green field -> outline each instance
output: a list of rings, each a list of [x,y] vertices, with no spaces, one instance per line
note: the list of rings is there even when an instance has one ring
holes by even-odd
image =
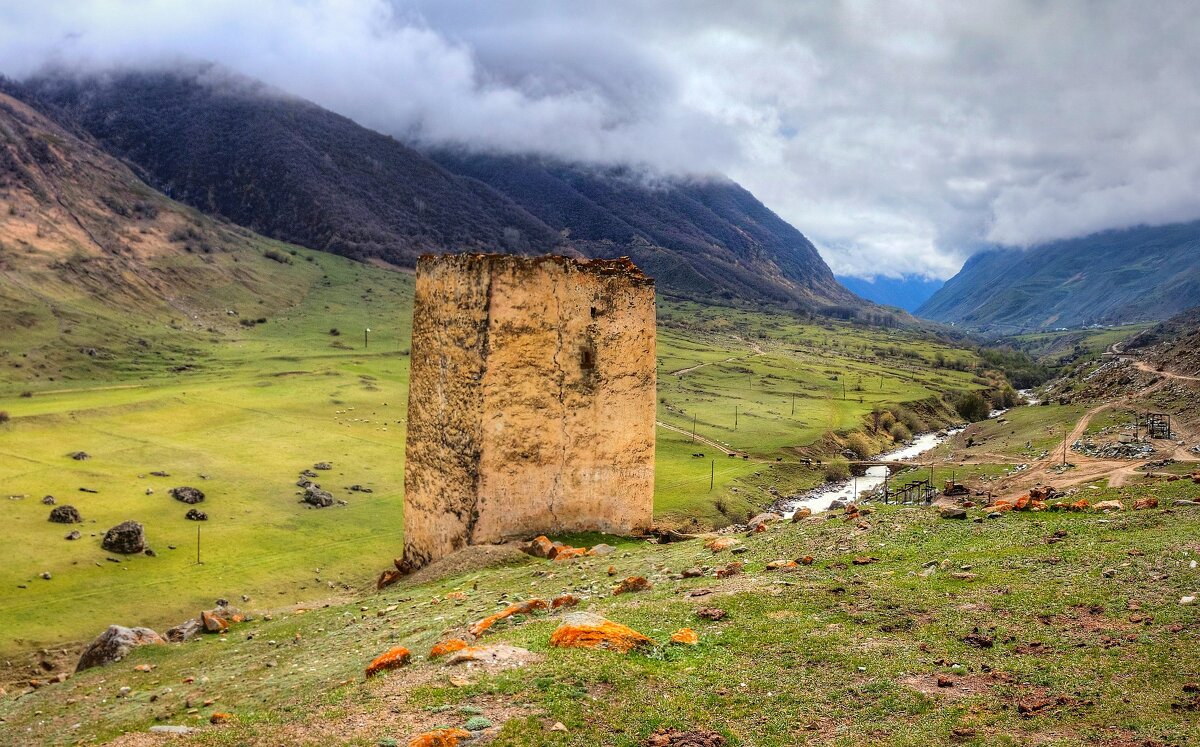
[[[31,323],[8,328],[0,345],[0,409],[12,418],[0,428],[0,493],[5,519],[0,552],[0,605],[6,612],[0,652],[89,637],[109,621],[172,625],[219,597],[239,599],[243,594],[269,607],[328,597],[365,586],[403,546],[402,483],[412,276],[291,248],[290,264],[244,255],[178,259],[181,272],[238,273],[244,283],[214,282],[181,307],[210,311],[184,315],[161,309],[120,310],[46,281],[39,296],[8,299],[33,310]],[[659,304],[659,419],[715,440],[749,456],[730,458],[673,430],[658,429],[655,513],[663,524],[707,527],[744,519],[774,501],[771,489],[787,494],[824,481],[822,470],[800,466],[790,447],[807,446],[832,433],[861,429],[879,404],[933,402],[942,391],[982,386],[974,374],[937,367],[938,358],[974,363],[973,355],[903,331],[866,330],[823,320],[672,302]],[[99,541],[107,528],[129,518],[143,522],[156,557],[132,557],[109,563]],[[313,511],[297,501],[297,474],[320,460],[334,463],[318,480],[348,505]],[[185,484],[205,491],[208,522],[191,522],[167,490]],[[74,527],[49,523],[43,496],[78,507],[86,523]],[[78,542],[63,539],[75,527],[84,534]],[[370,494],[345,489],[354,483],[373,489]],[[91,455],[83,462],[68,457],[78,450]],[[245,285],[264,290],[261,298],[247,293]],[[195,563],[198,527],[202,562]],[[262,316],[262,324],[233,322]]]

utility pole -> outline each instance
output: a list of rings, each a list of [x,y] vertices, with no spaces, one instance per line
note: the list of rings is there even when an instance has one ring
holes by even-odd
[[[201,527],[197,524],[197,564],[202,564],[201,557]]]
[[[794,392],[791,396],[791,414],[794,415],[795,413],[795,396]]]
[[[697,417],[694,413],[692,433],[691,436],[691,442],[695,444],[696,427]]]
[[[369,343],[368,336],[370,332],[370,328],[364,328],[364,349],[369,348]]]
[[[1068,443],[1067,445],[1068,438],[1067,433],[1064,425],[1063,432],[1064,437],[1063,450],[1063,460],[1062,465],[1065,467],[1067,464],[1067,451]]]
[[[738,423],[738,405],[735,404],[735,429],[737,429]]]
[[[712,460],[710,466],[710,493],[713,488],[715,483],[715,460]]]

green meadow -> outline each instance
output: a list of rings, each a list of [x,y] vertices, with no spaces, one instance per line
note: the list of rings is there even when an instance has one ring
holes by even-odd
[[[169,310],[107,304],[55,284],[50,274],[37,295],[7,295],[0,303],[30,310],[23,324],[5,326],[0,345],[0,407],[11,419],[0,427],[0,607],[6,611],[0,652],[87,638],[111,621],[170,626],[220,597],[268,608],[303,603],[361,589],[399,553],[402,544],[403,460],[412,295],[412,276],[269,242],[289,254],[285,263],[255,255],[179,260],[179,271],[211,275]],[[744,519],[774,501],[772,490],[789,494],[823,482],[822,469],[802,466],[794,450],[867,425],[872,409],[887,404],[935,402],[944,391],[977,388],[988,382],[953,367],[973,368],[974,356],[903,330],[867,330],[828,320],[666,301],[659,303],[659,419],[690,434],[658,428],[655,512],[662,524],[707,527]],[[128,518],[143,522],[156,557],[110,557],[99,545],[105,529]],[[317,480],[346,504],[314,511],[298,501],[298,473],[320,460],[334,465]],[[191,522],[168,489],[186,485],[202,489],[208,522]],[[79,508],[85,523],[72,526],[49,523],[44,496]],[[734,458],[690,439],[693,422],[697,433],[740,453]],[[76,542],[63,539],[74,528],[83,534]],[[80,462],[68,456],[79,450],[91,457]]]

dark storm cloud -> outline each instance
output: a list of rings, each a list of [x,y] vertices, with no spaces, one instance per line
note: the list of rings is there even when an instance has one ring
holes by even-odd
[[[160,65],[199,59],[213,60],[339,111],[373,128],[428,142],[459,142],[493,150],[534,150],[568,158],[629,162],[667,173],[728,173],[814,239],[836,272],[860,275],[914,273],[945,278],[974,249],[987,243],[1026,244],[1144,222],[1157,223],[1200,217],[1200,92],[1195,71],[1200,69],[1199,16],[1187,2],[1057,2],[692,2],[660,4],[613,0],[604,3],[286,0],[193,3],[89,1],[6,5],[0,9],[0,63],[7,74],[25,75],[50,62],[92,69],[116,65]]]

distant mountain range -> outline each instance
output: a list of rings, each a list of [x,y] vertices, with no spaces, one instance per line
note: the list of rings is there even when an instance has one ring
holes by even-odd
[[[945,281],[939,280],[931,280],[915,276],[907,276],[900,278],[878,277],[872,280],[846,276],[836,276],[837,280],[845,287],[862,298],[887,306],[892,306],[913,312],[943,286]]]
[[[989,332],[1011,333],[1023,331],[1163,320],[1182,311],[1200,300],[1200,221],[1152,227],[1142,226],[1049,243],[1025,249],[997,249],[976,254],[967,261],[961,271],[915,311],[919,317]]]
[[[7,87],[71,126],[78,126],[166,195],[270,237],[359,259],[411,266],[422,252],[493,251],[529,254],[553,252],[599,256],[628,255],[658,281],[660,292],[705,300],[757,302],[845,315],[887,313],[860,300],[839,284],[810,242],[741,187],[728,179],[655,179],[626,169],[593,167],[529,157],[484,155],[447,151],[425,154],[312,103],[209,66],[181,72],[123,72],[91,77],[46,76]]]

